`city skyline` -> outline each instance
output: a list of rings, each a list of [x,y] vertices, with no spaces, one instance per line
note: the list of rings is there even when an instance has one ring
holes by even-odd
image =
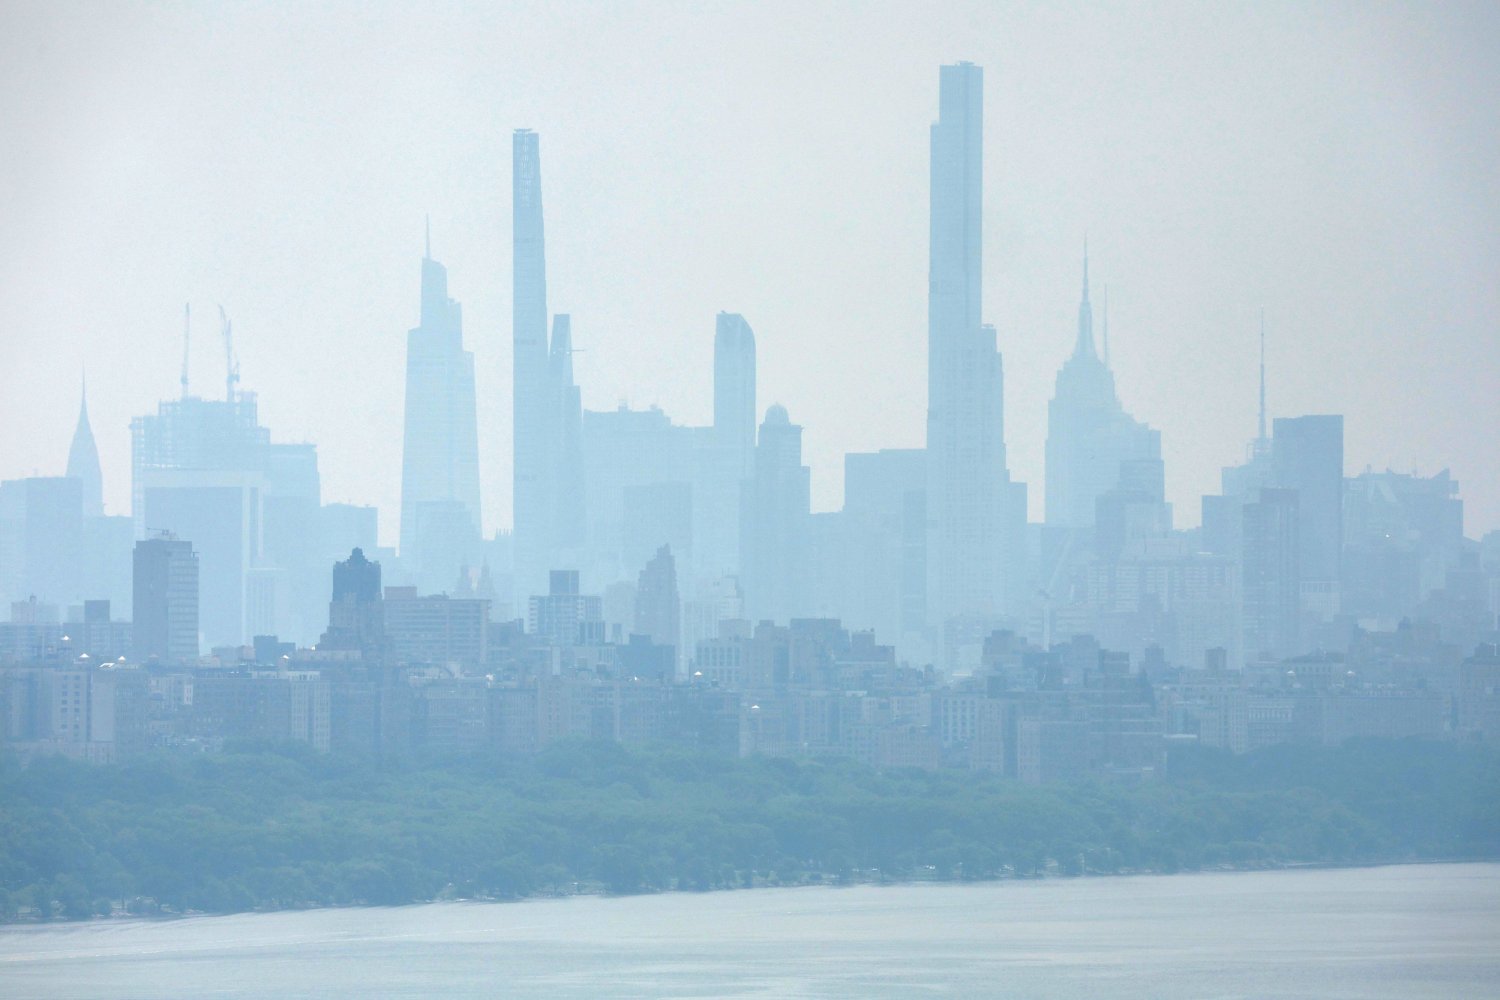
[[[0,985],[107,993],[126,979],[264,993],[460,995],[649,992],[693,981],[789,993],[1079,994],[1127,980],[1163,997],[1279,984],[1368,995],[1500,984],[1487,916],[1500,908],[1500,186],[1500,5],[1323,3],[804,0],[746,3],[332,0],[323,4],[13,0],[0,17],[0,629]],[[797,889],[803,933],[747,941],[732,913],[716,939],[631,908],[642,893],[662,917]],[[107,940],[151,928],[150,963]],[[1042,909],[1021,898],[1086,882],[1089,890]],[[1081,948],[1027,959],[1066,926]],[[1109,876],[1126,877],[1114,914],[1096,912]],[[526,899],[555,911],[558,934],[531,925]],[[1343,892],[1303,927],[1279,917]],[[319,927],[362,920],[368,947]],[[921,932],[945,906],[960,934]],[[391,933],[408,909],[428,932]],[[269,930],[239,952],[246,918]]]
[[[1398,235],[1401,205],[1388,204],[1391,242],[1348,240],[1340,272],[1328,271],[1313,223],[1378,205],[1377,192],[1427,184],[1488,162],[1492,132],[1465,144],[1429,136],[1449,159],[1366,181],[1297,230],[1247,218],[1248,197],[1210,190],[1213,163],[1252,137],[1196,150],[1201,162],[1162,176],[1199,180],[1162,227],[1142,230],[1141,217],[1069,173],[1050,179],[1033,172],[1040,147],[1075,133],[1025,129],[1030,114],[1097,121],[1100,111],[1079,102],[1085,87],[1127,67],[1117,60],[1065,89],[1057,77],[1024,78],[1024,30],[1014,42],[977,44],[921,36],[934,55],[901,55],[888,82],[850,76],[851,94],[829,93],[786,126],[795,137],[828,130],[835,160],[867,142],[884,169],[870,171],[840,159],[847,189],[827,191],[720,142],[727,124],[700,117],[707,106],[677,87],[674,126],[643,136],[581,106],[579,91],[523,103],[491,89],[438,119],[454,138],[416,159],[440,180],[421,192],[355,171],[353,187],[423,204],[356,223],[331,174],[253,173],[254,194],[236,214],[207,187],[179,201],[160,226],[132,231],[115,207],[99,250],[128,234],[144,249],[119,270],[134,290],[96,278],[95,295],[60,298],[56,275],[41,281],[44,320],[18,289],[79,239],[80,221],[65,213],[41,240],[18,204],[0,269],[0,302],[21,319],[2,347],[11,372],[3,414],[32,429],[6,448],[0,478],[61,473],[72,432],[78,362],[91,365],[89,405],[110,513],[127,511],[129,421],[175,395],[182,301],[223,302],[235,319],[245,387],[259,393],[264,422],[280,439],[316,442],[328,500],[377,504],[383,542],[395,542],[399,493],[400,383],[405,332],[416,322],[413,272],[426,211],[434,216],[434,255],[450,267],[450,295],[465,303],[465,345],[475,356],[485,534],[510,523],[509,378],[505,146],[513,127],[532,126],[547,138],[549,261],[559,306],[573,314],[576,376],[586,410],[658,403],[677,423],[706,424],[712,411],[706,384],[718,311],[742,313],[760,339],[760,410],[781,402],[803,427],[815,511],[840,507],[843,454],[922,444],[926,198],[923,132],[935,118],[930,67],[971,57],[988,71],[984,296],[1006,361],[1006,441],[1013,477],[1030,486],[1030,520],[1041,521],[1046,398],[1075,337],[1077,262],[1085,229],[1093,246],[1094,288],[1110,287],[1112,360],[1125,409],[1161,431],[1168,492],[1182,526],[1197,522],[1196,496],[1215,491],[1220,467],[1239,463],[1255,430],[1258,307],[1267,307],[1271,415],[1346,414],[1346,472],[1450,468],[1463,486],[1469,536],[1500,526],[1500,471],[1478,428],[1494,422],[1494,252],[1487,200],[1461,224],[1450,217]],[[1135,149],[1107,131],[1090,150],[1101,171],[1134,175],[1142,202],[1163,204],[1141,174],[1162,135],[1205,137],[1201,119],[1170,127],[1141,117]],[[660,187],[601,217],[652,159],[675,158],[704,176],[670,204]],[[1283,160],[1320,152],[1289,141],[1263,149],[1257,162],[1322,193],[1328,168]],[[223,353],[208,322],[195,328],[192,367],[194,391],[217,396]],[[1441,97],[1476,64],[1456,60],[1441,81],[1419,75],[1402,49],[1409,99]],[[776,93],[755,113],[730,108],[724,116],[754,147],[787,97]],[[815,273],[790,275],[807,260],[785,237],[783,212],[802,213],[801,230],[828,260]],[[1325,110],[1294,117],[1287,132],[1304,140],[1351,96],[1331,89]],[[277,146],[253,132],[268,108],[255,106],[233,147],[243,153]],[[1265,29],[1242,46],[1219,40],[1239,68],[1276,33]],[[1426,128],[1454,128],[1493,109],[1454,106]],[[1425,310],[1427,327],[1369,328],[1378,305],[1395,325]],[[80,206],[103,196],[97,180],[71,171]],[[452,82],[410,79],[413,101],[447,92]],[[1358,105],[1375,125],[1412,125],[1393,110]],[[850,378],[831,365],[867,332]],[[417,135],[416,122],[390,120],[373,138]],[[1413,269],[1413,248],[1455,268]],[[1388,140],[1420,160],[1411,128]],[[327,241],[367,253],[343,266]],[[661,273],[642,290],[621,290],[656,264]],[[632,100],[641,114],[663,84],[654,82]],[[180,111],[195,123],[222,94]],[[1314,329],[1328,333],[1323,352],[1300,345]],[[864,216],[891,217],[872,243]],[[1458,303],[1437,292],[1468,283],[1470,298]],[[673,256],[657,252],[674,230],[685,234]],[[334,213],[325,234],[311,233],[321,207]],[[474,41],[464,65],[482,64],[486,42]],[[872,212],[874,190],[884,190],[893,211]],[[1087,53],[1098,56],[1098,26],[1086,26]],[[34,201],[38,176],[14,165]],[[38,203],[45,209],[69,194],[60,185]],[[276,242],[287,263],[272,266],[264,249]],[[1202,198],[1226,212],[1195,219]],[[856,102],[873,119],[840,120]],[[1458,181],[1425,207],[1448,206]],[[166,265],[152,272],[146,262],[170,247]],[[297,181],[278,191],[260,187],[274,178]],[[79,79],[72,99],[97,96]],[[162,135],[143,161],[156,168]],[[336,335],[309,330],[332,317]],[[1291,202],[1268,213],[1285,225]],[[1184,14],[1182,31],[1209,31]],[[1327,14],[1311,27],[1337,34]],[[366,392],[370,407],[340,405]],[[371,450],[364,434],[392,444]],[[251,99],[276,98],[269,84]]]

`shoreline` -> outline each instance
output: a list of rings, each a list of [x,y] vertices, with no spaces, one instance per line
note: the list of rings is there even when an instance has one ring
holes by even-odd
[[[1355,870],[1446,865],[1500,865],[1500,856],[1478,856],[1349,861],[1303,861],[1257,865],[1227,865],[1166,871],[1150,869],[1112,871],[1086,871],[1077,875],[1058,872],[970,879],[956,878],[893,878],[871,877],[844,880],[826,879],[705,889],[672,888],[628,893],[612,893],[597,887],[572,892],[538,893],[512,897],[465,896],[461,897],[440,896],[401,903],[354,903],[215,911],[139,913],[123,912],[83,919],[52,918],[46,919],[26,918],[0,922],[0,936],[11,930],[46,927],[79,928],[133,924],[164,924],[204,918],[307,913],[323,911],[392,910],[444,904],[510,905],[532,902],[583,899],[618,900],[657,896],[701,896],[780,889],[844,889],[931,886],[978,886],[1016,883],[1029,884],[1084,881],[1093,879],[1166,878],[1182,875],[1225,875],[1299,871]]]
[[[694,893],[772,887],[962,883],[1500,860],[1499,755],[1491,749],[1394,742],[1250,756],[1183,754],[1177,781],[1130,787],[1093,783],[1031,788],[994,775],[879,771],[848,763],[713,759],[662,751],[564,745],[497,770],[485,759],[400,771],[266,753],[147,762],[117,773],[68,763],[5,771],[0,796],[16,805],[3,853],[11,864],[0,916],[7,924],[165,919],[232,913],[412,905],[461,899],[508,902],[530,899]]]

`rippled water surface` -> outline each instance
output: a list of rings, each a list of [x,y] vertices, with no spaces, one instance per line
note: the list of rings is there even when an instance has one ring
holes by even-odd
[[[179,919],[0,928],[0,997],[427,997],[942,997],[1337,998],[1500,997],[1500,865],[1464,864],[887,887],[773,889],[606,899],[589,897],[504,904],[458,903]]]

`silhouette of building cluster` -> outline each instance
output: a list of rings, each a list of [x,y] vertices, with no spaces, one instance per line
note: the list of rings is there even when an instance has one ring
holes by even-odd
[[[322,502],[315,446],[273,441],[240,379],[227,317],[225,398],[193,395],[184,362],[181,396],[132,421],[131,513],[110,516],[84,394],[64,475],[0,482],[0,594],[12,607],[0,630],[0,716],[9,745],[103,759],[150,745],[215,746],[227,739],[301,740],[326,749],[392,754],[490,747],[522,753],[566,737],[675,741],[733,753],[848,755],[880,765],[971,766],[1038,782],[1087,771],[1150,774],[1171,738],[1243,750],[1283,741],[1336,742],[1357,735],[1500,738],[1500,533],[1466,539],[1458,486],[1449,473],[1346,472],[1341,415],[1269,416],[1262,321],[1259,423],[1241,464],[1223,469],[1219,493],[1202,498],[1200,527],[1179,529],[1166,497],[1161,434],[1126,411],[1109,359],[1107,301],[1097,323],[1085,244],[1075,333],[1047,410],[1043,517],[1007,465],[1002,342],[982,310],[984,72],[963,62],[939,69],[938,116],[930,131],[927,414],[924,446],[846,455],[843,508],[814,514],[801,426],[781,402],[759,409],[755,334],[746,316],[725,310],[713,318],[712,425],[683,426],[656,407],[586,410],[574,374],[572,317],[548,311],[540,135],[520,129],[512,137],[513,530],[484,533],[474,355],[465,346],[461,311],[428,239],[420,264],[418,322],[407,335],[398,545],[380,548],[374,508]]]

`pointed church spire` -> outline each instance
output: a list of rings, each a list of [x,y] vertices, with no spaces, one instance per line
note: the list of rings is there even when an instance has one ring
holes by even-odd
[[[91,517],[103,516],[102,491],[102,478],[96,445],[92,433],[87,411],[86,376],[82,379],[79,416],[69,451],[66,476],[80,480],[84,515]]]
[[[1074,357],[1095,357],[1093,337],[1092,312],[1089,298],[1087,237],[1085,237],[1084,247],[1082,292],[1079,310],[1078,331]]]

